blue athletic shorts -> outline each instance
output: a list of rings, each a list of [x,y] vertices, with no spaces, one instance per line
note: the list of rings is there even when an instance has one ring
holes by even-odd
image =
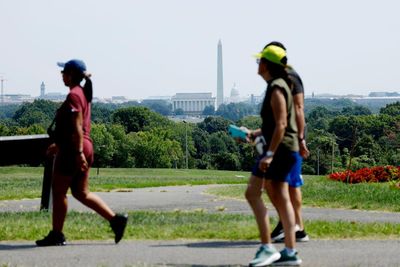
[[[289,186],[296,188],[302,186],[304,183],[304,181],[301,174],[302,166],[302,160],[303,160],[298,151],[295,154],[295,163],[292,169],[287,177],[286,181],[288,182]]]

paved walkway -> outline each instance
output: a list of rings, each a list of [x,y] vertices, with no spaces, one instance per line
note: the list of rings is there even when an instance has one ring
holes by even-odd
[[[0,266],[12,266],[79,267],[90,267],[163,266],[176,266],[180,267],[189,266],[247,266],[249,260],[253,257],[257,247],[257,242],[193,241],[123,241],[115,246],[111,241],[93,242],[74,242],[64,247],[52,247],[40,248],[35,246],[30,242],[0,242]],[[400,266],[400,256],[398,252],[400,241],[377,241],[339,240],[333,241],[313,240],[307,243],[298,244],[299,254],[303,261],[302,266],[322,267],[363,266]],[[281,249],[283,245],[276,246]]]
[[[203,185],[201,186],[177,186],[135,189],[129,191],[119,192],[97,193],[113,210],[120,211],[143,210],[171,211],[176,210],[197,210],[201,209],[210,212],[220,212],[221,207],[225,207],[223,212],[231,213],[252,214],[247,202],[238,200],[222,198],[205,193],[208,188],[215,187],[220,187],[224,185]],[[341,220],[346,221],[369,222],[381,222],[400,223],[400,213],[353,210],[338,209],[316,208],[305,207],[303,210],[303,217],[307,220],[323,220],[336,221]],[[6,201],[0,201],[0,212],[9,211],[35,211],[39,210],[40,204],[40,199],[26,199],[28,200]],[[88,211],[90,210],[78,202],[73,197],[69,196],[69,209],[81,211]],[[271,212],[271,216],[277,216],[273,207],[269,206]]]
[[[140,266],[246,266],[248,262],[253,256],[257,247],[257,242],[198,241],[194,240],[176,241],[140,241],[124,240],[118,245],[114,245],[112,241],[90,242],[74,242],[65,247],[38,248],[31,242],[0,242],[0,266]],[[97,193],[116,211],[141,210],[190,210],[203,209],[209,212],[220,212],[222,206],[226,209],[222,212],[251,214],[247,202],[220,198],[204,193],[207,188],[221,185],[211,186],[191,186],[135,189],[129,192]],[[311,240],[310,242],[298,244],[300,255],[304,262],[302,266],[400,266],[400,240]],[[319,219],[335,221],[339,220],[363,222],[385,222],[400,223],[400,213],[370,212],[353,210],[304,208],[304,219],[315,220]],[[0,212],[11,211],[22,211],[39,210],[40,199],[14,201],[0,201]],[[70,209],[88,211],[81,204],[70,198]],[[275,211],[271,209],[272,216],[276,215]],[[278,248],[283,246],[279,243]]]

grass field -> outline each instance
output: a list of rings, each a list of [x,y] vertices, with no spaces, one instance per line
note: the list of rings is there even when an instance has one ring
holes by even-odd
[[[123,188],[136,188],[181,185],[228,184],[234,184],[233,186],[211,189],[209,193],[227,197],[242,199],[249,173],[244,172],[206,170],[145,169],[100,169],[97,175],[97,169],[92,169],[90,187],[93,192],[108,191]],[[400,190],[389,183],[376,183],[346,184],[329,180],[324,176],[304,176],[305,184],[302,188],[304,205],[322,207],[358,209],[400,212]],[[0,167],[0,200],[31,198],[37,198],[41,195],[43,168]]]
[[[346,184],[329,180],[325,177],[321,176],[304,176],[305,183],[302,188],[303,196],[303,205],[315,207],[337,208],[356,209],[400,212],[400,190],[389,183],[372,183],[350,184]],[[231,185],[221,188],[214,188],[208,189],[207,193],[218,195],[224,197],[244,200],[244,191],[247,185]],[[264,200],[268,201],[267,196]]]
[[[91,169],[90,184],[91,191],[97,192],[123,188],[136,188],[166,186],[179,185],[193,185],[216,184],[237,184],[246,182],[249,174],[248,172],[219,171],[211,170],[153,169],[138,169],[134,168],[130,169],[109,169],[105,168],[99,170],[99,174],[97,174],[97,169]],[[5,200],[29,198],[37,198],[41,196],[43,173],[43,168],[21,167],[0,167],[0,200]]]
[[[126,233],[126,239],[213,239],[236,240],[258,240],[258,233],[253,215],[248,215],[219,213],[213,214],[202,212],[156,212],[130,212],[130,220]],[[209,193],[225,197],[242,199],[249,173],[242,172],[200,170],[148,169],[100,169],[97,175],[97,169],[93,169],[91,175],[91,191],[107,191],[123,188],[135,188],[178,185],[229,184],[224,187],[209,189]],[[400,190],[388,183],[376,184],[356,184],[350,185],[329,180],[323,176],[305,176],[305,184],[303,188],[304,205],[310,206],[340,208],[393,211],[400,212]],[[312,238],[321,239],[388,239],[397,238],[400,231],[400,225],[391,223],[372,223],[313,221],[306,221],[307,230]],[[34,240],[40,238],[49,231],[51,223],[50,213],[44,212],[28,212],[16,213],[2,212],[0,216],[0,240]],[[43,168],[13,167],[0,167],[0,200],[30,198],[39,198],[41,193]],[[70,212],[67,217],[65,231],[69,240],[101,240],[113,238],[107,222],[96,214],[88,213]]]
[[[258,240],[258,233],[254,217],[250,215],[230,214],[215,214],[200,212],[153,212],[140,211],[128,213],[130,217],[124,239],[142,239],[161,240],[184,239],[210,239],[233,240]],[[400,228],[400,224],[378,223],[330,222],[320,221],[306,221],[308,234],[314,239],[397,239]],[[48,233],[50,226],[50,214],[45,212],[26,212],[22,213],[0,213],[0,240],[29,240],[33,241],[41,238]],[[113,240],[113,235],[107,222],[97,214],[89,213],[69,212],[66,222],[64,232],[69,240]]]

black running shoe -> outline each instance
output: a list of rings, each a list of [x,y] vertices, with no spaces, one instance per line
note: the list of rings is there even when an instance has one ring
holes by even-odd
[[[280,220],[273,231],[272,230],[271,236],[272,242],[282,242],[284,239],[284,234],[283,227],[281,222]]]
[[[300,230],[296,231],[295,236],[296,234],[296,241],[299,242],[305,242],[309,241],[309,237],[305,231],[304,229],[302,230]]]
[[[110,224],[111,227],[115,235],[115,243],[117,244],[122,238],[123,237],[126,226],[128,219],[128,215],[126,214],[117,214],[111,219]]]
[[[66,245],[66,242],[64,234],[60,232],[56,232],[52,230],[49,233],[44,239],[38,240],[36,241],[36,245],[39,246],[62,246]]]

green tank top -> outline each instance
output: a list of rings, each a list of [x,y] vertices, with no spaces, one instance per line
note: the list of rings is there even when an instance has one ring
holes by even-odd
[[[298,133],[296,121],[292,94],[290,89],[284,79],[279,78],[273,80],[269,82],[260,114],[262,119],[262,132],[268,144],[271,142],[272,136],[276,125],[272,110],[271,101],[272,92],[278,88],[282,90],[286,101],[287,107],[287,127],[285,131],[283,139],[279,147],[283,147],[291,151],[299,151],[298,137]]]

